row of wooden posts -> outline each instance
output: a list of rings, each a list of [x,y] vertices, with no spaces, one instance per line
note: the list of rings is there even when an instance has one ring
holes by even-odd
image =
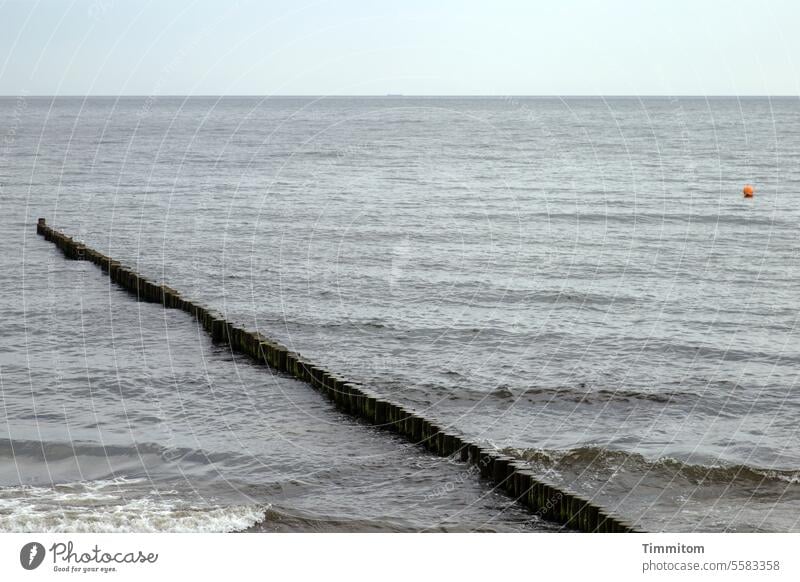
[[[401,435],[436,455],[454,457],[477,468],[481,476],[543,519],[561,524],[568,528],[586,532],[635,532],[631,525],[578,495],[549,483],[533,473],[524,462],[503,455],[495,450],[476,445],[444,423],[427,419],[412,411],[375,393],[367,387],[331,372],[311,362],[297,352],[257,332],[247,330],[226,320],[218,313],[183,297],[170,287],[152,282],[124,265],[48,226],[44,218],[39,218],[37,232],[60,249],[67,258],[90,261],[107,273],[111,280],[143,301],[161,304],[166,308],[183,310],[193,317],[215,341],[228,343],[233,350],[245,354],[256,361],[311,385],[329,399],[339,410],[362,419],[375,426]]]

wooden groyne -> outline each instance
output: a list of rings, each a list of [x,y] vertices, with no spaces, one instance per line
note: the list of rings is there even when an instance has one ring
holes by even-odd
[[[90,261],[101,268],[115,282],[142,301],[162,304],[165,308],[180,309],[192,316],[215,341],[228,343],[232,349],[249,356],[253,360],[309,384],[329,399],[338,409],[378,427],[398,434],[439,456],[452,456],[473,466],[482,477],[494,483],[495,487],[528,508],[541,518],[579,531],[619,533],[636,531],[632,526],[580,496],[544,481],[529,470],[525,463],[472,443],[449,427],[427,419],[375,393],[363,386],[324,369],[283,345],[256,332],[246,330],[227,321],[218,313],[185,298],[172,288],[154,283],[113,259],[49,227],[41,217],[37,225],[37,233],[56,245],[68,259]]]

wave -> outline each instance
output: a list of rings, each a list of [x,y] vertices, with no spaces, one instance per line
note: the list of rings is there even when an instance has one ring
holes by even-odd
[[[532,388],[522,391],[520,395],[532,400],[556,399],[585,404],[591,404],[613,402],[628,402],[636,400],[667,404],[675,402],[682,402],[688,399],[693,399],[698,396],[694,393],[682,391],[650,392],[643,392],[634,390],[616,389],[601,389],[597,390],[585,389],[582,385],[581,388]]]
[[[631,338],[632,341],[638,341],[642,352],[655,353],[661,355],[676,355],[693,360],[704,359],[720,362],[726,361],[737,362],[745,362],[764,361],[770,363],[780,362],[785,364],[800,363],[800,357],[778,352],[770,352],[763,349],[739,348],[723,345],[719,346],[699,343],[679,343],[665,339],[654,337],[647,338]]]
[[[252,526],[262,519],[269,506],[256,505],[206,506],[189,503],[175,492],[149,492],[147,479],[112,479],[70,483],[49,487],[34,487],[28,486],[0,488],[0,531],[13,532],[67,532],[71,533],[138,532],[199,532],[206,533],[239,531]]]
[[[502,452],[510,456],[527,461],[542,469],[559,471],[590,468],[594,470],[614,472],[621,470],[632,473],[653,474],[662,482],[680,479],[696,485],[747,483],[753,485],[773,484],[794,485],[800,484],[800,469],[770,469],[741,464],[716,464],[710,465],[686,463],[671,457],[662,457],[654,460],[648,459],[641,454],[590,446],[560,451],[533,449],[505,448]]]
[[[413,533],[428,532],[448,532],[481,533],[517,531],[526,531],[522,529],[510,528],[505,523],[492,521],[476,524],[469,522],[465,523],[461,518],[445,519],[429,527],[422,528],[417,524],[400,516],[383,516],[377,519],[363,518],[349,518],[338,516],[309,514],[303,511],[289,511],[270,507],[264,512],[263,519],[242,531],[247,533],[266,532],[292,533],[297,532],[328,533],[362,533],[389,532],[394,533],[409,532]],[[552,531],[560,531],[560,527],[552,526]],[[537,529],[548,526],[537,524]]]
[[[241,530],[246,533],[267,532],[289,533],[298,532],[333,533],[352,532],[360,533],[371,532],[398,532],[417,531],[409,525],[401,523],[395,523],[390,520],[371,521],[367,519],[349,519],[326,516],[313,516],[307,515],[302,512],[290,512],[269,507],[264,512],[258,521]]]
[[[163,446],[151,443],[132,443],[128,445],[106,445],[82,441],[64,442],[44,442],[0,439],[0,466],[5,468],[0,474],[0,486],[16,486],[22,484],[34,486],[108,480],[123,476],[131,479],[146,478],[152,482],[165,483],[179,475],[186,479],[205,481],[233,471],[245,472],[258,470],[260,463],[258,459],[239,451],[213,451],[175,446]],[[261,480],[267,482],[269,477]]]
[[[648,302],[646,297],[622,294],[617,289],[612,293],[593,292],[567,288],[556,289],[530,288],[526,289],[502,288],[493,288],[484,281],[476,279],[463,283],[452,285],[450,295],[440,297],[439,302],[490,309],[506,308],[510,305],[524,305],[528,306],[536,304],[555,305],[579,305],[583,307],[631,306],[638,307]]]
[[[730,226],[759,226],[793,227],[794,221],[777,216],[760,216],[731,214],[729,215],[716,213],[712,211],[708,214],[627,212],[623,213],[601,212],[565,212],[551,211],[544,213],[533,213],[529,216],[539,216],[545,220],[556,222],[567,222],[572,225],[580,223],[610,223],[623,224],[638,223],[657,224],[661,223]]]
[[[213,452],[185,447],[169,447],[153,443],[133,443],[124,445],[102,444],[80,441],[58,442],[0,439],[0,458],[23,459],[31,459],[38,462],[49,463],[77,457],[107,459],[113,457],[152,456],[171,462],[177,461],[201,464],[221,463],[239,458],[246,460],[251,457],[233,452]]]
[[[374,319],[356,319],[356,318],[334,321],[329,319],[317,318],[318,319],[311,318],[302,320],[298,317],[291,322],[292,326],[298,329],[302,329],[317,330],[321,328],[327,330],[366,330],[385,329],[388,331],[399,331],[403,328],[392,324],[387,321]],[[283,325],[286,322],[277,322]]]
[[[474,388],[469,384],[459,385],[457,397],[462,398],[469,394],[472,398],[483,398],[487,396],[503,400],[512,399],[524,399],[536,403],[559,401],[570,402],[580,404],[603,404],[611,402],[620,402],[643,401],[664,404],[673,404],[684,403],[688,400],[696,400],[699,395],[688,391],[672,390],[647,392],[638,390],[626,389],[589,388],[585,382],[573,387],[540,387],[521,389],[504,384],[499,385],[488,392],[484,390]],[[446,368],[443,374],[457,377],[461,382],[469,376]]]

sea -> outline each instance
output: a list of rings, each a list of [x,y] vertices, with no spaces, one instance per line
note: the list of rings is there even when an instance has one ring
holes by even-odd
[[[188,314],[135,301],[88,262],[69,261],[35,233],[38,218],[234,321],[286,344],[310,359],[483,444],[524,461],[542,478],[583,495],[647,532],[800,532],[800,332],[800,98],[712,97],[20,97],[0,99],[0,531],[29,531],[561,531],[516,504],[455,459],[432,457],[421,448],[338,412],[308,385],[261,367],[213,342]],[[742,197],[743,185],[754,185],[755,197]]]

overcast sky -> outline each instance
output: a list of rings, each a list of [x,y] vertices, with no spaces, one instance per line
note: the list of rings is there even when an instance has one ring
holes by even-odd
[[[100,95],[225,95],[359,95],[392,93],[434,95],[649,95],[800,95],[800,1],[590,1],[586,0],[451,2],[413,0],[320,2],[255,0],[0,0],[0,95]]]

